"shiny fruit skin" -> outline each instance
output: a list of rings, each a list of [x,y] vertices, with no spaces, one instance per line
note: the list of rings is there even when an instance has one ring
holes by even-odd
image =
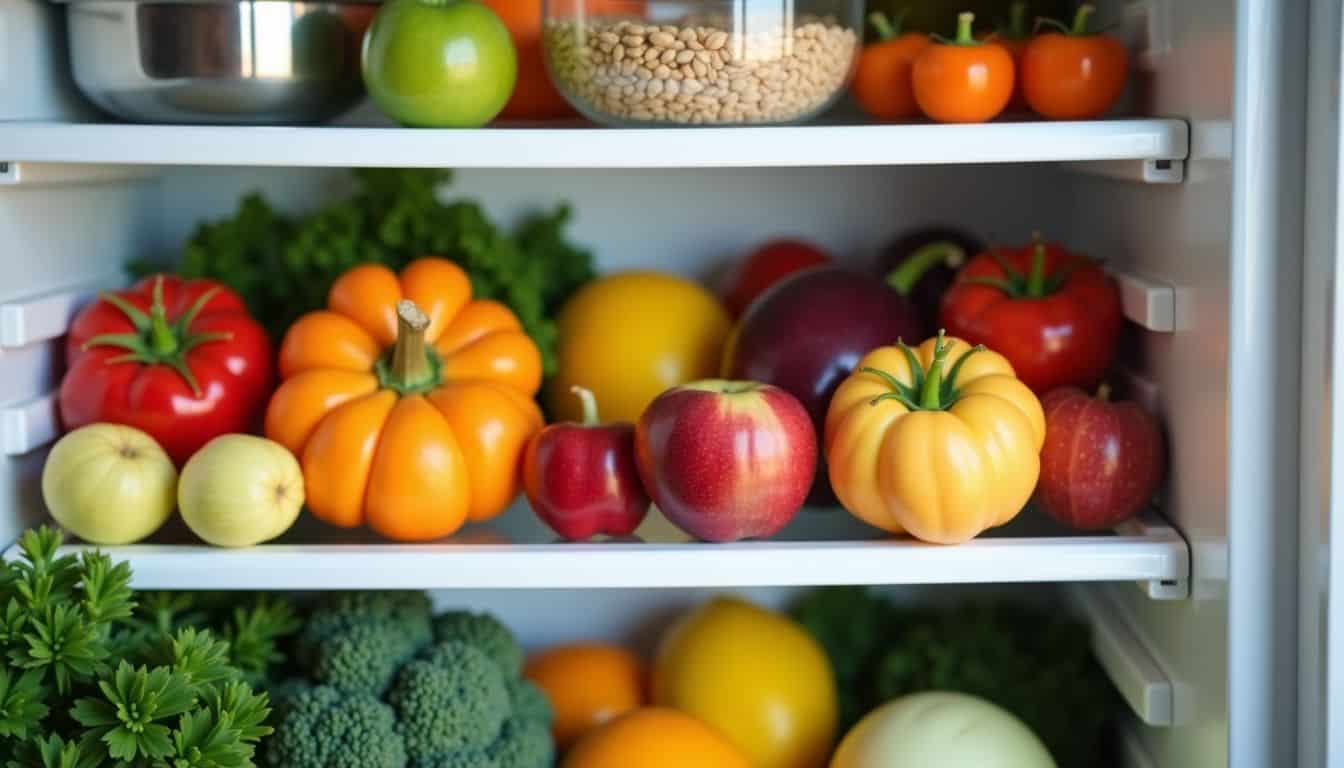
[[[913,62],[931,42],[928,35],[909,33],[865,47],[859,60],[851,91],[857,103],[872,118],[883,121],[898,121],[917,117],[921,112],[914,96],[912,78]]]
[[[557,372],[546,388],[546,405],[552,420],[579,421],[582,417],[581,403],[570,392],[575,385],[592,390],[606,419],[634,423],[656,396],[673,386],[717,375],[731,321],[716,297],[695,283],[677,276],[655,272],[628,272],[603,277],[584,286],[565,303],[558,317]]]
[[[649,707],[629,712],[585,736],[566,756],[560,768],[756,768],[741,751],[716,730],[690,715],[669,708]]]
[[[175,507],[178,474],[170,457],[148,434],[132,427],[116,424],[99,423],[82,427],[66,434],[53,446],[43,467],[41,482],[43,499],[52,517],[59,525],[89,544],[122,545],[136,542],[154,533],[171,515]]]
[[[934,120],[947,123],[976,123],[989,121],[1003,112],[1012,97],[1015,79],[1013,57],[1000,45],[976,42],[970,34],[974,16],[962,13],[956,42],[936,42],[924,48],[912,65],[912,80],[915,99],[924,115]]]
[[[1121,43],[1105,35],[1074,36],[1055,33],[1038,35],[1022,53],[1021,75],[1023,96],[1032,110],[1043,117],[1059,120],[1085,120],[1102,116],[1112,108],[1122,95],[1128,74],[1128,53]]]
[[[654,704],[681,709],[718,729],[749,756],[754,768],[822,768],[836,739],[837,699],[834,680],[828,657],[809,633],[789,618],[737,598],[723,597],[711,600],[685,616],[662,637],[654,664],[652,691]]]
[[[529,659],[523,671],[523,676],[538,686],[545,694],[554,712],[552,732],[559,750],[564,751],[590,731],[625,713],[636,709],[646,703],[647,672],[640,660],[627,650],[616,646],[595,644],[577,644],[550,648]]]
[[[836,267],[822,267],[793,274],[752,304],[739,323],[723,374],[730,379],[758,381],[778,386],[798,399],[807,411],[818,434],[822,431],[831,397],[859,360],[871,350],[902,338],[912,343],[923,337],[923,322],[915,306],[872,275]],[[825,469],[818,468],[810,501],[817,504],[834,503]]]
[[[813,481],[818,452],[816,432],[802,404],[781,388],[749,382],[707,380],[671,389],[652,403],[637,424],[636,449],[640,473],[644,486],[665,517],[680,529],[704,541],[721,542],[772,536],[790,522],[802,506]]]
[[[757,297],[789,275],[807,268],[827,263],[832,260],[825,251],[808,242],[794,239],[781,239],[768,242],[755,250],[732,272],[728,280],[723,300],[725,306],[734,318],[740,317]]]
[[[365,36],[363,47],[363,78],[371,98],[382,112],[402,124],[414,127],[469,128],[484,126],[503,109],[514,89],[518,64],[509,30],[490,8],[470,0],[390,0],[379,10]]]
[[[635,457],[635,428],[629,422],[602,426],[564,423],[549,426],[532,438],[524,455],[523,485],[530,503],[537,516],[558,534],[571,541],[582,541],[596,535],[625,536],[634,532],[646,515],[651,502],[639,478]]]
[[[1165,448],[1158,420],[1133,401],[1109,401],[1092,397],[1080,389],[1069,387],[1052,391],[1042,399],[1046,420],[1046,437],[1041,456],[1042,471],[1034,500],[1053,517],[1066,525],[1085,530],[1110,528],[1142,511],[1161,484],[1165,465]]]

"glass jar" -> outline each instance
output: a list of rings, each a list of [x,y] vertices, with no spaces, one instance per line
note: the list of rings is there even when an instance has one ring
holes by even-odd
[[[596,121],[616,126],[780,124],[806,121],[825,111],[845,92],[860,49],[863,0],[545,0],[544,43],[549,71],[560,92],[584,115]]]

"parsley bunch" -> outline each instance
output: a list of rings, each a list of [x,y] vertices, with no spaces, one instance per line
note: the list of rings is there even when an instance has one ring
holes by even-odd
[[[19,541],[20,558],[0,565],[0,745],[8,768],[252,768],[257,743],[272,731],[265,724],[271,710],[266,694],[255,692],[231,660],[231,644],[207,631],[188,627],[169,631],[153,629],[134,619],[136,605],[130,587],[131,572],[126,563],[113,564],[105,554],[89,550],[77,556],[59,553],[60,533],[47,527],[26,532]]]
[[[289,217],[276,212],[259,193],[245,197],[233,218],[201,224],[185,248],[179,272],[189,278],[211,278],[236,290],[277,342],[300,315],[324,306],[332,282],[350,267],[367,262],[382,263],[395,270],[422,256],[439,256],[456,262],[469,274],[475,298],[495,299],[509,306],[541,350],[545,374],[554,372],[556,332],[552,318],[566,298],[595,275],[591,253],[568,242],[563,234],[572,212],[565,206],[524,219],[511,234],[493,222],[478,203],[467,199],[442,204],[436,193],[450,178],[449,171],[409,169],[354,169],[355,193],[306,216]],[[144,263],[131,266],[135,273],[155,271]]]

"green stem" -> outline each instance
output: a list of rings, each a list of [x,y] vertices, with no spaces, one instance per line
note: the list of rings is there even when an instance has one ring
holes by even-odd
[[[1034,246],[1030,268],[1025,289],[1025,293],[1028,298],[1041,298],[1046,294],[1045,287],[1046,280],[1045,265],[1046,254],[1044,244],[1037,240]]]
[[[887,274],[885,280],[888,285],[903,296],[907,296],[931,268],[942,265],[955,269],[961,266],[966,257],[965,251],[953,243],[945,241],[940,241],[928,244],[918,249],[901,265]]]
[[[173,328],[168,322],[163,297],[162,276],[158,276],[154,284],[150,312],[149,340],[152,353],[164,357],[172,356],[178,349],[179,340]]]
[[[927,372],[920,395],[920,407],[925,410],[942,410],[942,391],[943,369],[950,345],[945,342],[944,331],[940,330],[935,345],[934,358]]]
[[[391,362],[391,375],[400,387],[408,391],[416,390],[431,380],[435,374],[425,343],[425,333],[430,323],[429,317],[411,301],[403,299],[396,304],[398,331]]]
[[[577,385],[571,387],[571,392],[580,398],[582,406],[582,426],[595,426],[600,423],[596,400],[594,394],[588,389]]]
[[[869,14],[868,21],[875,31],[880,42],[885,42],[896,38],[899,34],[900,17],[898,16],[895,24],[883,13],[879,11]]]
[[[1027,15],[1027,3],[1023,0],[1018,0],[1011,4],[1009,22],[1006,30],[1006,36],[1015,40],[1023,40],[1031,35],[1026,23]]]
[[[1109,383],[1104,382],[1099,385],[1096,394],[1096,399],[1105,402],[1110,400],[1112,392]]]
[[[1095,11],[1095,7],[1087,2],[1079,6],[1070,29],[1069,34],[1075,36],[1086,36],[1089,19]]]
[[[963,12],[958,15],[957,35],[954,42],[958,45],[979,45],[978,41],[974,39],[973,30],[973,26],[975,18],[974,13],[968,12]]]

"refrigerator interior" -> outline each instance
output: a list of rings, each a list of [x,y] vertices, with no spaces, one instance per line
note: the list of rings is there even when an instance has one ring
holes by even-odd
[[[920,153],[952,158],[994,152],[994,143],[1034,148],[1063,134],[1028,140],[1029,129],[999,124],[956,144],[912,127],[891,128],[871,166],[849,156],[830,164],[812,158],[846,155],[827,128],[789,129],[786,149],[802,168],[778,159],[760,164],[783,167],[637,167],[677,165],[675,159],[613,157],[608,166],[591,168],[462,168],[442,194],[482,201],[493,217],[508,222],[527,211],[568,201],[575,210],[571,238],[593,249],[601,271],[649,267],[712,281],[727,260],[768,236],[803,235],[857,265],[866,265],[886,238],[911,227],[938,223],[967,227],[991,242],[1023,242],[1036,231],[1102,259],[1123,279],[1131,343],[1125,345],[1123,375],[1135,396],[1160,412],[1166,426],[1170,474],[1159,508],[1182,538],[1167,540],[1160,529],[1135,535],[1133,548],[1104,537],[1043,549],[1060,532],[1030,511],[982,549],[945,550],[915,562],[890,583],[868,569],[876,554],[848,565],[798,547],[778,556],[727,548],[708,571],[671,544],[622,585],[617,567],[581,549],[571,562],[519,505],[501,523],[464,542],[522,548],[496,559],[490,550],[471,563],[482,585],[498,586],[499,572],[527,567],[530,556],[540,570],[513,578],[508,589],[442,589],[438,603],[489,607],[535,645],[596,635],[647,642],[651,622],[723,586],[778,606],[804,584],[880,583],[903,599],[947,600],[982,589],[1006,591],[1076,609],[1095,625],[1094,647],[1135,714],[1125,729],[1123,764],[1134,768],[1294,765],[1298,751],[1296,607],[1304,20],[1275,2],[1105,2],[1137,50],[1133,103],[1139,115],[1180,118],[1188,124],[1188,157],[1080,160],[1065,163],[925,163]],[[30,425],[59,381],[61,324],[73,301],[126,280],[122,267],[133,259],[172,260],[199,221],[231,214],[241,195],[258,190],[282,210],[305,211],[350,187],[340,168],[284,167],[272,155],[326,151],[302,141],[267,148],[268,135],[242,129],[226,142],[216,133],[58,132],[51,125],[101,121],[72,92],[57,8],[39,0],[8,0],[0,6],[0,316],[30,320],[12,340],[0,335],[0,426]],[[191,586],[238,586],[283,571],[290,587],[307,567],[302,552],[281,563],[196,549],[137,553],[162,583],[177,573]],[[13,438],[0,458],[0,544],[45,517],[37,482],[48,439]],[[307,166],[360,164],[364,148],[379,164],[434,165],[439,154],[413,155],[419,138],[348,145]],[[838,511],[806,511],[789,540],[846,541],[873,537]],[[1103,569],[1113,560],[1166,566],[1180,572],[1152,581],[1099,579],[1083,562]],[[712,144],[705,134],[666,132],[666,152],[681,158]],[[525,131],[489,146],[545,158],[551,139],[531,144]],[[586,568],[570,589],[551,591],[544,574]],[[663,145],[576,149],[603,166],[601,152],[657,152]],[[376,556],[343,575],[360,582],[388,562]],[[224,146],[244,162],[208,157]],[[90,158],[137,157],[134,166]],[[1050,558],[1070,557],[1052,576]],[[945,580],[988,586],[943,586]]]

